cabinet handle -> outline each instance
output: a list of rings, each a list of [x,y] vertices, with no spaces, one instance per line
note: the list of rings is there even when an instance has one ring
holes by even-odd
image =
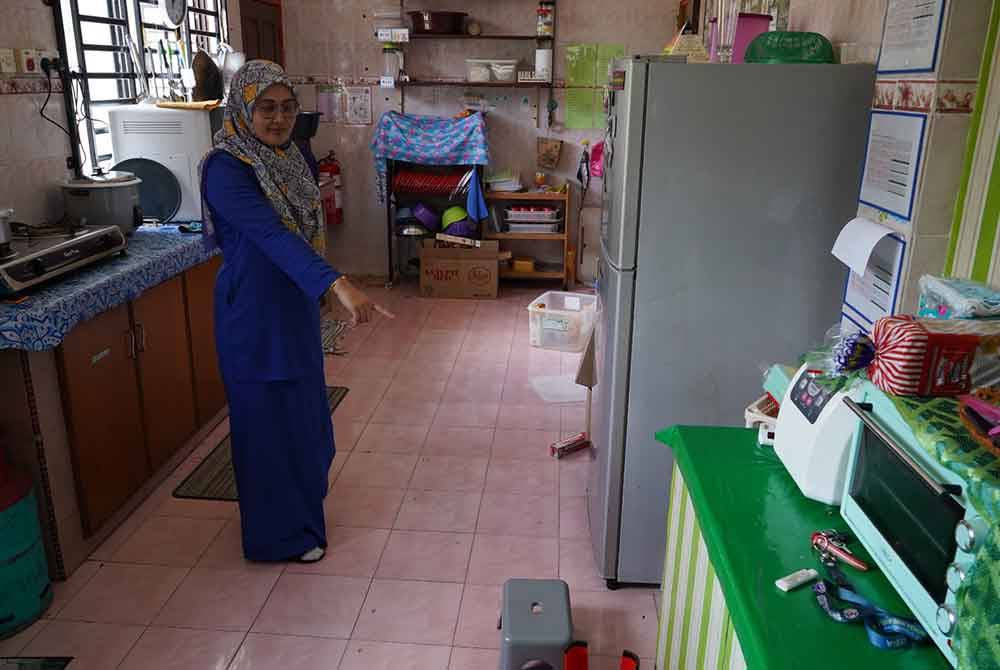
[[[139,352],[145,352],[146,348],[146,336],[145,332],[144,327],[141,323],[136,323],[135,329],[136,331],[138,343],[137,348]]]
[[[136,359],[136,339],[133,331],[129,330],[124,333],[125,344],[127,351],[127,355],[129,359]]]

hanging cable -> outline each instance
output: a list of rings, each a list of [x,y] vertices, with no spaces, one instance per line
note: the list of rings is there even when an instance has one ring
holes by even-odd
[[[68,129],[47,115],[45,111],[50,101],[53,91],[51,75],[51,67],[45,68],[47,87],[47,94],[39,113],[41,117],[64,132],[72,141],[72,135]]]

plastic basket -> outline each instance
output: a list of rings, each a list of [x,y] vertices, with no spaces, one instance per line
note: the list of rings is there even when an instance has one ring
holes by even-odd
[[[817,33],[807,32],[790,32],[774,31],[760,34],[748,45],[744,57],[744,63],[771,64],[831,64],[835,62],[833,46],[827,38]]]
[[[531,347],[574,353],[583,352],[594,326],[597,298],[593,295],[555,291],[549,291],[542,295],[529,306],[529,335]]]

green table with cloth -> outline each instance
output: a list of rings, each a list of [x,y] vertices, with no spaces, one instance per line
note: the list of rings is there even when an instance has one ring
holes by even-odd
[[[835,624],[818,606],[808,586],[786,594],[776,588],[774,581],[803,568],[821,568],[809,540],[813,532],[832,528],[847,529],[837,509],[804,498],[772,450],[757,446],[757,431],[731,428],[675,427],[659,432],[656,438],[675,453],[657,656],[657,669],[730,669],[775,670],[797,668],[841,670],[946,669],[950,664],[932,645],[897,651],[882,651],[870,645],[863,625]],[[908,609],[878,570],[862,573],[847,568],[848,577],[862,594],[889,611],[908,615]],[[859,544],[852,548],[865,560],[871,561]]]

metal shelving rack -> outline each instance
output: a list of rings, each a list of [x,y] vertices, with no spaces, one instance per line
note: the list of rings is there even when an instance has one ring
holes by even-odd
[[[501,241],[561,241],[563,245],[563,266],[560,272],[517,273],[512,270],[502,270],[500,277],[511,279],[561,279],[566,286],[570,272],[568,261],[569,249],[569,228],[570,206],[568,194],[526,193],[486,193],[488,202],[519,200],[536,201],[561,201],[564,212],[563,232],[558,234],[536,234],[486,233],[483,238]],[[536,90],[535,121],[538,126],[541,122],[541,93],[547,90],[546,108],[554,96],[554,71],[548,82],[473,82],[457,80],[427,79],[414,78],[405,82],[397,81],[396,86],[400,92],[400,111],[406,113],[406,89],[437,87],[530,89]],[[555,24],[551,35],[523,34],[425,34],[409,33],[410,42],[428,42],[434,40],[498,40],[532,42],[549,45],[554,50],[557,37]],[[398,201],[393,189],[393,177],[396,166],[394,161],[389,161],[387,173],[386,217],[387,233],[387,288],[392,286],[396,276],[394,247],[397,239],[395,228],[394,211]],[[405,15],[405,0],[399,0],[400,10]],[[480,184],[484,183],[482,169],[476,166],[480,173]],[[449,166],[458,169],[471,166]]]

